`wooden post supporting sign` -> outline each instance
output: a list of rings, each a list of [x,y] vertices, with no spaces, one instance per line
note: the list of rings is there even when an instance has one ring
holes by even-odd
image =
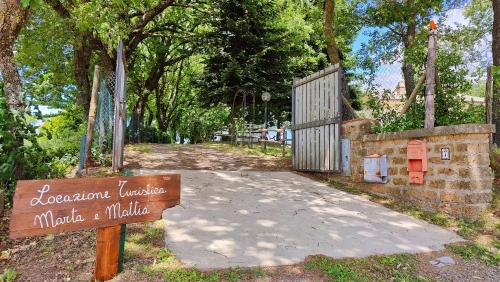
[[[95,277],[96,280],[103,281],[109,280],[115,276],[118,272],[118,262],[120,245],[120,241],[121,225],[117,225],[110,227],[98,228],[97,231]]]
[[[99,178],[18,181],[14,198],[14,205],[11,216],[9,238],[16,238],[97,228],[97,240],[95,276],[97,280],[108,280],[118,273],[118,261],[120,245],[121,224],[142,222],[160,219],[164,210],[179,204],[180,200],[180,175],[176,174],[153,176],[123,176]]]

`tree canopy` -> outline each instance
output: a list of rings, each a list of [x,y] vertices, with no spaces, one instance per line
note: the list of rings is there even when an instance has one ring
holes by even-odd
[[[294,78],[307,76],[339,60],[346,73],[345,96],[362,117],[374,117],[387,123],[386,131],[419,127],[422,117],[421,99],[424,89],[417,89],[420,97],[404,117],[390,118],[391,112],[384,102],[383,90],[365,87],[364,81],[375,86],[381,65],[393,64],[399,68],[389,75],[391,92],[402,79],[408,96],[424,69],[429,20],[436,19],[439,27],[438,58],[439,88],[437,92],[437,123],[441,125],[481,121],[480,108],[469,106],[463,95],[480,95],[486,66],[491,62],[490,51],[494,12],[490,0],[404,0],[400,1],[382,0],[367,1],[357,0],[221,0],[217,1],[195,0],[106,0],[2,0],[0,7],[0,64],[3,109],[23,112],[25,106],[49,106],[60,110],[59,117],[44,116],[45,125],[38,133],[42,146],[51,140],[62,140],[55,130],[77,137],[86,120],[90,102],[94,65],[101,66],[103,77],[110,81],[115,70],[118,40],[123,40],[125,65],[127,76],[127,124],[129,141],[173,142],[180,141],[200,142],[209,140],[213,132],[232,125],[237,119],[248,123],[263,124],[263,92],[270,92],[272,97],[269,106],[271,125],[280,126],[291,118],[291,85]],[[447,16],[459,10],[465,20],[458,24],[445,26]],[[18,141],[31,132],[25,125],[19,125]],[[15,133],[16,125],[9,122],[0,126],[4,130],[11,128]],[[72,127],[59,119],[66,119],[76,124]],[[64,153],[58,152],[58,157],[64,157]]]

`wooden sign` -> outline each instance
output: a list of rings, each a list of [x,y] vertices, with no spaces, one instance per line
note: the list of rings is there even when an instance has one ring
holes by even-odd
[[[160,219],[163,211],[180,203],[180,174],[149,176],[140,176],[74,179],[18,181],[14,198],[14,203],[10,223],[10,238],[15,238],[105,227],[128,223],[142,222]]]

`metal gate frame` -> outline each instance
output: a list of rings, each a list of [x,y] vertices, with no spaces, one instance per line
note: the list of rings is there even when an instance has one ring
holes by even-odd
[[[342,101],[342,78],[343,74],[342,69],[338,63],[301,79],[294,79],[292,87],[292,165],[294,170],[300,171],[323,172],[337,172],[341,171],[341,141]]]

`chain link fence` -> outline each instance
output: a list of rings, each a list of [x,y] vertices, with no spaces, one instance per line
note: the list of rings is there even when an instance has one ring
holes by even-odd
[[[114,101],[115,75],[114,73],[102,74],[101,72],[99,80],[98,100],[97,105],[95,125],[91,150],[90,151],[93,159],[98,161],[103,166],[111,166],[111,156],[113,135],[114,115]],[[80,175],[85,165],[85,145],[86,135],[81,137],[80,148],[80,153],[78,169],[78,175]]]
[[[114,121],[114,98],[113,96],[115,84],[115,73],[110,73],[106,75],[101,75],[99,84],[98,103],[94,136],[93,155],[98,157],[101,162],[106,162],[106,155],[110,155],[112,148],[113,129]]]

